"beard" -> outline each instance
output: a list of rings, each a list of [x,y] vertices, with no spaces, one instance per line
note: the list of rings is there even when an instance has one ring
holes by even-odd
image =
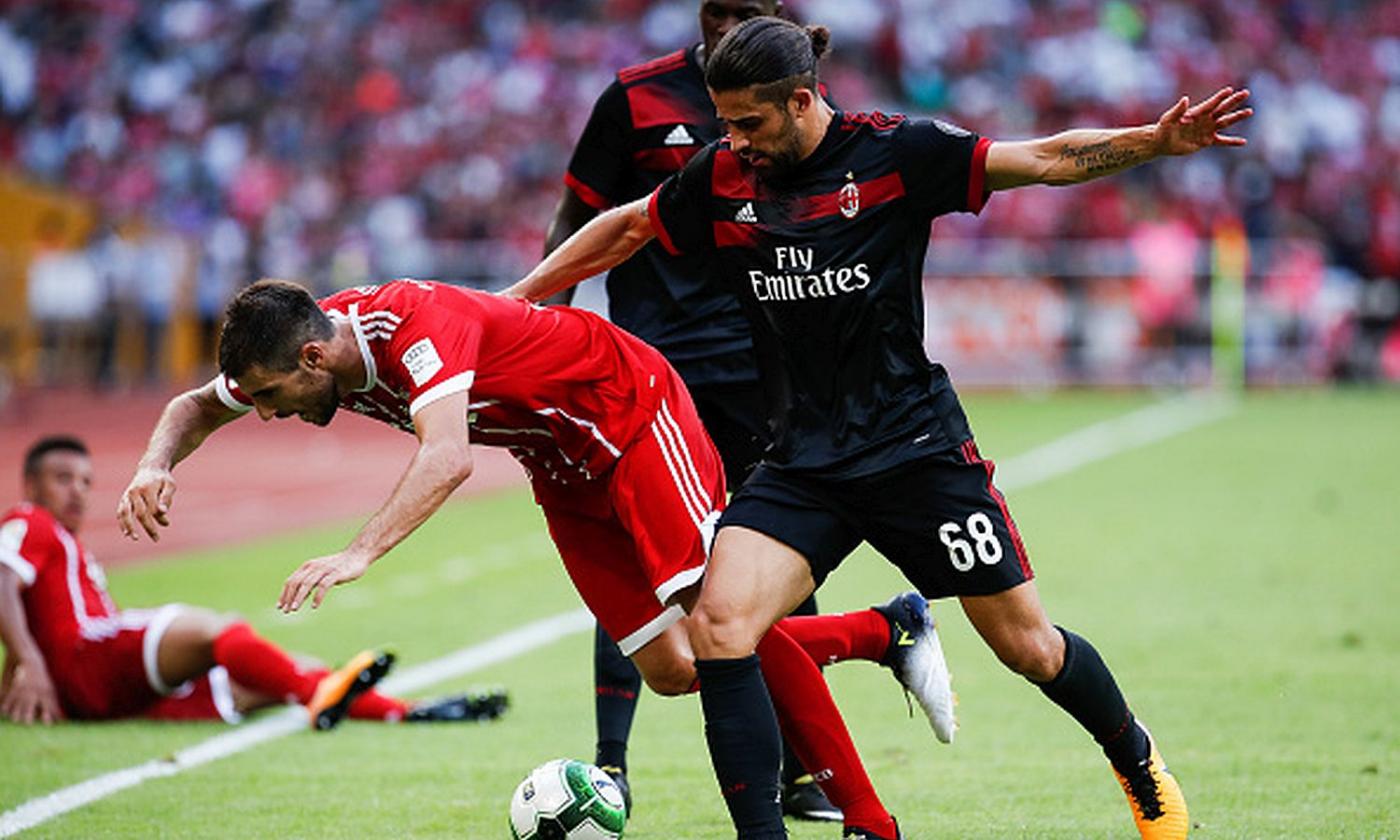
[[[770,150],[749,153],[746,157],[759,177],[766,180],[783,178],[793,170],[802,160],[800,152],[800,140],[795,121],[790,115],[785,113],[783,126],[779,134],[780,138],[774,148]],[[764,163],[754,164],[754,156],[762,159]]]
[[[300,413],[302,419],[317,426],[324,427],[330,423],[339,407],[339,397],[338,390],[333,379],[324,391],[315,397],[313,405]]]

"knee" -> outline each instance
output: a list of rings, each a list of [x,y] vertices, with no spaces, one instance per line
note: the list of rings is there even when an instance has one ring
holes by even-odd
[[[740,658],[753,653],[758,639],[767,628],[754,628],[752,620],[738,611],[719,604],[708,602],[702,597],[687,620],[687,628],[696,657],[708,659]]]
[[[1007,637],[996,646],[996,653],[1001,662],[1014,672],[1034,682],[1042,683],[1052,680],[1059,674],[1064,662],[1064,641],[1058,630],[1049,624],[1045,628],[1023,630]]]
[[[214,643],[230,628],[238,624],[245,623],[243,618],[235,613],[221,613],[203,608],[190,608],[184,611],[183,617],[192,631],[192,635],[196,641],[212,650]]]
[[[647,668],[642,674],[644,680],[650,689],[657,694],[664,696],[677,696],[690,693],[695,685],[696,677],[693,662],[685,661],[672,661],[660,667]]]

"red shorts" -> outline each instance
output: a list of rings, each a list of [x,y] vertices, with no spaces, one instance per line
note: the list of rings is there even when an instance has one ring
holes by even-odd
[[[110,719],[142,715],[172,719],[236,719],[226,672],[207,675],[178,687],[167,687],[160,679],[156,656],[163,634],[182,609],[182,604],[169,604],[153,609],[123,610],[106,623],[106,632],[100,639],[82,639],[62,655],[51,657],[47,663],[66,715],[75,719]]]
[[[568,488],[567,495],[593,494],[597,497],[551,504],[548,493],[538,493],[554,541],[573,583],[590,610],[626,656],[632,654],[684,616],[681,608],[667,603],[678,592],[699,581],[704,574],[709,547],[726,494],[722,462],[679,378],[675,378],[649,429],[630,444],[605,480]]]

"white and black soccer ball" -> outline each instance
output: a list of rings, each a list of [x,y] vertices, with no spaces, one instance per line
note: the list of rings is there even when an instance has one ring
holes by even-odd
[[[623,836],[626,812],[621,790],[609,776],[593,764],[571,759],[554,759],[537,767],[517,786],[511,801],[510,820],[514,840],[616,840]]]

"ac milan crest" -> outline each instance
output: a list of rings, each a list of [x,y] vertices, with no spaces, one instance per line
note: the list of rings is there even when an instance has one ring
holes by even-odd
[[[850,219],[855,217],[860,209],[860,190],[855,182],[847,182],[838,193],[837,205],[843,217]]]

